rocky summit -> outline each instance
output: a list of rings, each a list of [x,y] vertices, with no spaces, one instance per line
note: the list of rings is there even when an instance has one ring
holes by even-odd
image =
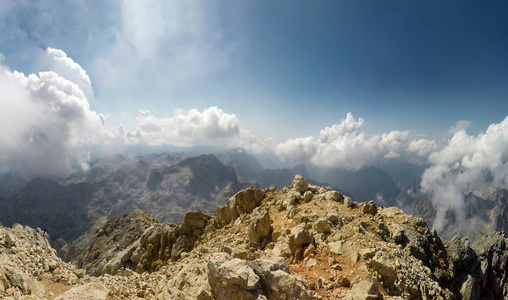
[[[10,228],[0,227],[0,298],[9,299],[228,299],[502,299],[508,297],[508,240],[499,234],[488,236],[473,245],[466,239],[455,238],[445,241],[421,219],[406,215],[400,209],[379,207],[375,202],[358,203],[331,188],[309,184],[301,175],[296,175],[291,185],[280,190],[273,186],[267,189],[247,188],[233,195],[225,205],[217,207],[216,215],[198,211],[186,213],[183,221],[177,224],[163,223],[139,210],[112,219],[89,233],[79,249],[58,249],[71,263],[64,263],[49,243],[49,235],[42,230],[16,224]]]

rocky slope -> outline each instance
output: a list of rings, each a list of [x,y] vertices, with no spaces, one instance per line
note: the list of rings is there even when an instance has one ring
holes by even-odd
[[[330,188],[310,185],[300,176],[296,176],[290,186],[279,190],[275,188],[261,189],[251,187],[237,193],[223,206],[217,207],[217,216],[199,211],[186,213],[183,221],[177,224],[161,223],[140,210],[113,218],[93,233],[73,265],[63,263],[49,246],[48,237],[42,230],[15,225],[12,229],[0,227],[0,296],[18,299],[123,299],[439,299],[499,299],[508,297],[508,240],[500,235],[492,235],[471,246],[467,240],[455,238],[448,242],[429,229],[422,219],[406,215],[398,209],[378,207],[375,202],[357,203]]]

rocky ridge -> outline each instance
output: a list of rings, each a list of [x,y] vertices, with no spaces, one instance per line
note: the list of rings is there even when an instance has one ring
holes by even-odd
[[[252,187],[238,192],[223,206],[217,207],[217,216],[200,212],[188,212],[180,224],[160,223],[143,212],[138,211],[111,219],[94,233],[72,265],[61,262],[49,244],[47,233],[16,224],[12,229],[0,227],[0,257],[10,269],[0,268],[0,296],[16,299],[50,299],[56,296],[60,299],[132,299],[435,299],[496,299],[508,296],[508,241],[502,235],[493,235],[472,246],[467,240],[455,238],[449,242],[439,237],[422,219],[405,215],[400,209],[378,207],[375,202],[358,203],[329,188],[310,184],[300,175],[296,175],[291,185],[280,190],[273,187],[262,189]],[[25,285],[21,284],[14,278],[25,278]]]

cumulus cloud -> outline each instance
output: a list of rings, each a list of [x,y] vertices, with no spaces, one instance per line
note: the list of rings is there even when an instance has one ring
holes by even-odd
[[[384,150],[386,150],[389,152],[383,157],[388,158],[396,158],[401,156],[400,152],[404,150],[407,146],[405,145],[409,138],[409,131],[392,131],[387,134],[383,134],[380,142],[379,143],[379,147]]]
[[[447,133],[451,135],[452,135],[462,130],[464,130],[468,128],[470,126],[471,122],[466,120],[458,120],[455,125],[451,127]]]
[[[179,146],[192,146],[198,144],[206,144],[221,143],[217,140],[226,140],[238,136],[240,131],[239,122],[235,115],[226,113],[216,106],[212,106],[200,112],[194,108],[186,113],[178,110],[173,117],[163,118],[158,118],[149,111],[145,110],[140,110],[137,119],[137,129],[133,130],[127,131],[126,136],[130,143],[140,143],[154,146],[168,144]]]
[[[278,144],[276,148],[277,153],[282,160],[286,162],[295,164],[309,161],[316,153],[317,149],[317,141],[311,136],[303,138],[289,139],[286,142]]]
[[[349,169],[357,169],[374,161],[379,151],[379,146],[380,136],[367,137],[365,133],[361,130],[364,125],[364,119],[361,118],[355,119],[351,113],[348,113],[345,119],[339,124],[335,124],[331,127],[327,127],[321,131],[317,139],[311,137],[291,139],[277,145],[277,153],[283,161],[291,163],[303,162],[307,160],[316,165],[321,166],[328,166],[339,167]]]
[[[47,71],[53,71],[68,80],[78,85],[88,99],[92,98],[94,93],[91,81],[86,71],[62,50],[49,47],[39,55],[40,68]]]
[[[4,66],[0,66],[0,119],[2,131],[0,135],[0,167],[14,169],[27,176],[43,175],[62,176],[68,175],[73,169],[86,169],[88,165],[89,153],[83,150],[82,146],[92,143],[96,143],[101,139],[103,125],[101,116],[90,109],[88,101],[85,95],[78,85],[60,76],[54,72],[42,72],[26,76],[16,71],[12,72]]]
[[[426,157],[438,148],[437,147],[436,141],[432,140],[422,139],[417,140],[411,141],[407,149],[407,151],[414,153],[420,157]]]
[[[421,186],[424,192],[432,194],[431,200],[436,210],[436,219],[433,227],[439,230],[446,230],[464,221],[464,193],[488,187],[506,187],[508,183],[508,116],[502,122],[491,124],[485,132],[477,135],[468,135],[464,129],[457,131],[448,141],[445,147],[429,155],[429,162],[434,164],[423,173]],[[453,211],[457,216],[455,224],[449,224],[445,218],[447,211]]]

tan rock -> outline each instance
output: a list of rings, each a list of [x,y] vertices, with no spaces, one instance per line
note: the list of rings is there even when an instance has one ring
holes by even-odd
[[[99,300],[103,299],[106,300],[109,292],[107,288],[103,284],[94,282],[83,285],[75,287],[69,290],[62,295],[55,298],[55,300],[88,300],[95,299]]]

